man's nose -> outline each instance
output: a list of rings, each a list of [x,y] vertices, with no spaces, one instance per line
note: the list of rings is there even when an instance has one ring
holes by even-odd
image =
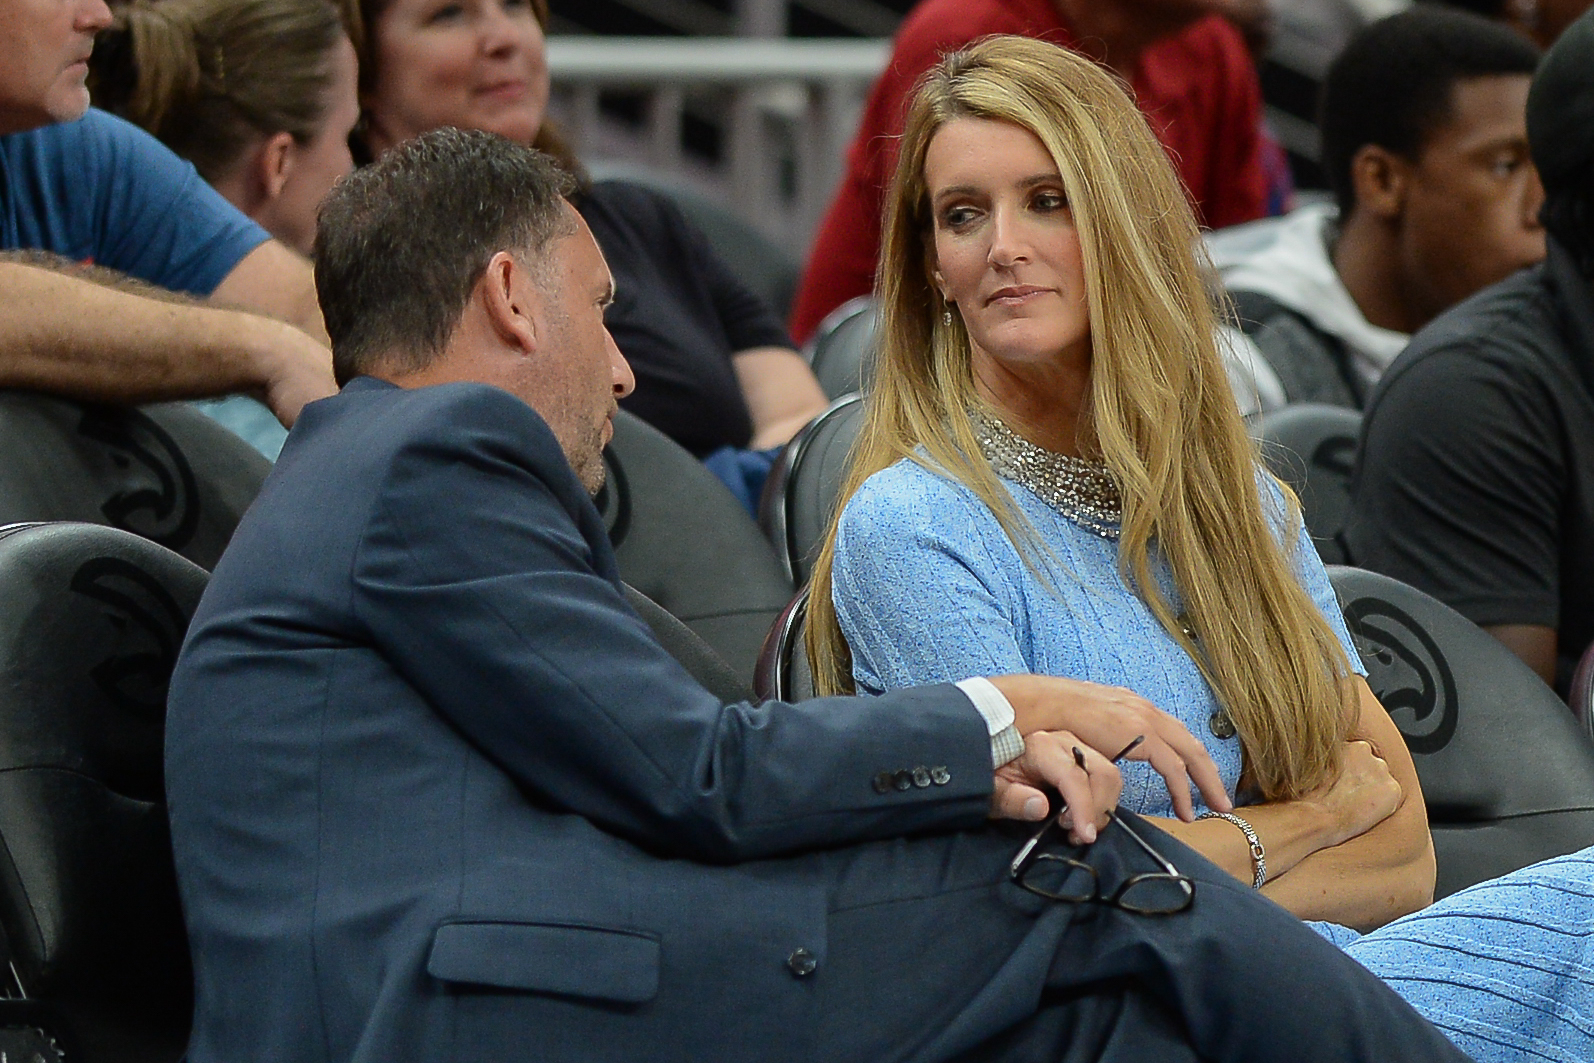
[[[1527,185],[1522,198],[1523,222],[1524,226],[1531,229],[1541,228],[1540,213],[1546,198],[1542,182],[1535,167],[1529,166],[1526,178]]]
[[[86,0],[79,9],[75,27],[81,31],[96,32],[109,27],[113,21],[113,15],[105,0]]]
[[[616,398],[624,398],[635,390],[635,378],[627,360],[619,350],[612,337],[605,328],[606,341],[610,360],[613,388]]]

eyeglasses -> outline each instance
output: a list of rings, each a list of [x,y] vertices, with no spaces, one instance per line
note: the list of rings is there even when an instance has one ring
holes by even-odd
[[[1114,813],[1108,812],[1110,825],[1116,825],[1162,870],[1132,875],[1109,894],[1103,895],[1095,868],[1074,856],[1039,851],[1041,844],[1051,830],[1061,829],[1065,807],[1048,820],[1019,850],[1010,864],[1010,876],[1020,888],[1049,900],[1070,903],[1102,903],[1134,914],[1153,915],[1174,914],[1188,909],[1193,902],[1195,884]],[[1113,759],[1115,764],[1142,742],[1143,736],[1134,741]],[[1076,851],[1082,854],[1087,847],[1079,846]]]

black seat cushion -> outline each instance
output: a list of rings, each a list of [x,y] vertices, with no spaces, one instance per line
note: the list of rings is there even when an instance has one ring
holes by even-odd
[[[1594,743],[1551,689],[1504,645],[1441,602],[1399,581],[1359,569],[1335,567],[1329,573],[1373,690],[1402,732],[1413,755],[1427,804],[1439,861],[1439,896],[1546,858],[1581,849],[1594,842]]]
[[[853,393],[866,391],[873,377],[877,321],[877,314],[870,300],[864,299],[848,305],[853,308],[850,313],[836,315],[830,328],[816,336],[810,356],[811,366],[825,394],[833,399]]]
[[[622,410],[615,419],[614,437],[604,456],[608,481],[596,500],[608,528],[622,579],[695,631],[749,687],[763,636],[794,590],[772,548],[744,508],[703,465],[665,435]]]
[[[11,960],[24,991],[64,1014],[87,1059],[176,1059],[184,1048],[191,1008],[191,977],[172,864],[162,780],[162,745],[167,683],[188,622],[208,578],[202,568],[127,531],[86,524],[46,524],[7,529],[0,537],[0,679],[0,916]]]
[[[1260,415],[1252,424],[1252,434],[1260,442],[1263,459],[1274,474],[1293,488],[1300,499],[1305,523],[1320,556],[1326,564],[1343,564],[1347,556],[1340,537],[1350,513],[1350,482],[1358,449],[1362,415],[1354,409],[1318,404],[1296,404]]]
[[[837,400],[787,444],[773,467],[760,502],[760,525],[770,542],[774,543],[792,581],[800,585],[807,580],[820,543],[827,531],[848,470],[851,450],[862,423],[863,403],[860,395],[852,394]]]
[[[186,404],[161,404],[138,408],[89,404],[28,392],[0,390],[0,525],[26,521],[81,521],[103,524],[133,532],[176,552],[208,570],[214,567],[242,514],[258,492],[271,467],[269,462],[235,435]]]
[[[696,681],[726,704],[751,700],[752,690],[716,652],[678,619],[631,586],[627,584],[624,588],[627,600],[647,624],[664,649],[671,654]]]

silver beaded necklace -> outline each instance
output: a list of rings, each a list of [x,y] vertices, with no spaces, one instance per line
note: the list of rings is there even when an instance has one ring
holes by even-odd
[[[969,414],[976,438],[986,459],[997,474],[1029,489],[1063,516],[1087,531],[1110,541],[1119,538],[1122,515],[1122,499],[1117,486],[1105,464],[1045,450],[1020,436],[999,419],[971,407]]]

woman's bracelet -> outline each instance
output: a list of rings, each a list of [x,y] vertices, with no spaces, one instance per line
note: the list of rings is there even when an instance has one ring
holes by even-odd
[[[1197,820],[1212,819],[1222,819],[1234,825],[1243,832],[1248,842],[1254,869],[1254,880],[1252,886],[1253,890],[1260,890],[1265,884],[1267,880],[1265,849],[1255,830],[1247,821],[1232,813],[1208,811],[1198,815]]]

